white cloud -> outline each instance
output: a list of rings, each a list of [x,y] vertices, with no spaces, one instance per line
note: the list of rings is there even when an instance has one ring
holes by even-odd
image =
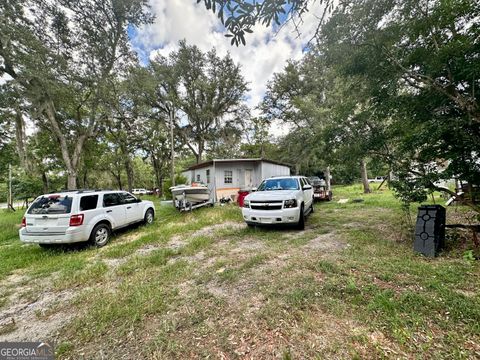
[[[219,55],[224,56],[229,52],[236,63],[241,64],[244,77],[249,83],[248,105],[253,109],[261,101],[265,93],[267,83],[274,73],[282,70],[288,59],[299,59],[302,55],[302,48],[309,39],[318,21],[314,15],[320,13],[318,2],[313,3],[310,13],[305,16],[301,27],[301,35],[298,39],[292,23],[287,23],[277,35],[273,29],[258,25],[254,29],[253,34],[248,34],[246,40],[248,45],[236,47],[230,45],[229,39],[224,36],[225,32],[221,23],[211,11],[207,11],[202,2],[198,4],[193,0],[151,0],[151,10],[156,16],[155,22],[138,30],[136,36],[132,40],[133,46],[145,56],[151,58],[157,54],[168,55],[171,51],[176,50],[180,40],[186,39],[187,43],[197,45],[203,52],[215,47]],[[274,131],[274,135],[280,135],[280,130]]]

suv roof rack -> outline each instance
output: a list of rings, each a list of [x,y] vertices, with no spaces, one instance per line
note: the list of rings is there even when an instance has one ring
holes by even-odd
[[[78,189],[74,189],[70,190],[66,189],[60,189],[62,190],[57,190],[49,192],[48,194],[60,193],[69,192],[75,192],[79,191]]]
[[[110,189],[81,189],[83,190],[79,190],[78,193],[94,192],[107,191],[114,191]]]
[[[73,192],[78,193],[95,192],[106,191],[110,191],[110,189],[62,189],[60,190],[52,191],[47,194],[62,193],[69,193]]]

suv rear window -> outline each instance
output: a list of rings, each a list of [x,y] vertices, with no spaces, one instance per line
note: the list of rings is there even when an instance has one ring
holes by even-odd
[[[67,196],[55,195],[47,195],[41,197],[34,201],[29,210],[28,209],[28,214],[66,214],[71,212],[72,201],[72,197]]]
[[[81,197],[80,204],[80,211],[83,211],[95,209],[97,208],[98,196],[99,195],[88,195],[90,196],[85,196]]]

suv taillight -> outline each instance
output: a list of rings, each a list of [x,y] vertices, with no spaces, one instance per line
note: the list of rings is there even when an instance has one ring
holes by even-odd
[[[83,224],[84,216],[83,214],[78,214],[80,215],[73,215],[70,217],[70,221],[69,226],[79,226]]]
[[[26,217],[24,217],[22,218],[21,227],[26,227]]]

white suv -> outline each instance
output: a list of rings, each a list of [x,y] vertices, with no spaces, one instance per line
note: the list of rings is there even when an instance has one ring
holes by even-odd
[[[111,191],[75,190],[41,195],[31,204],[22,220],[22,226],[19,232],[21,242],[36,243],[43,247],[47,247],[53,244],[63,244],[89,241],[97,247],[103,247],[108,241],[112,231],[142,221],[147,224],[153,223],[155,210],[153,202],[139,199],[126,191]]]
[[[304,229],[305,221],[305,216],[313,212],[313,189],[307,178],[300,176],[290,176],[288,177],[274,177],[264,180],[260,185],[256,191],[250,194],[245,198],[242,210],[243,217],[246,223],[250,226],[265,224],[295,224],[298,229]]]

